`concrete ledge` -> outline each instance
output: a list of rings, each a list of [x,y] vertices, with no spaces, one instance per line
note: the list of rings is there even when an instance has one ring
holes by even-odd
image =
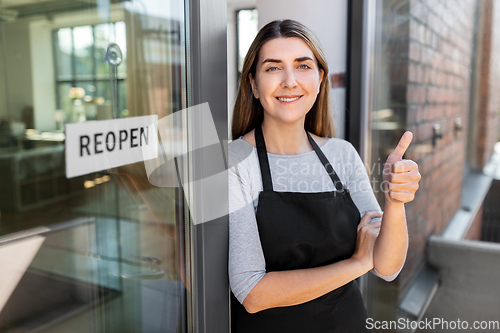
[[[462,240],[456,240],[446,239],[440,236],[430,236],[428,240],[428,260],[431,265],[442,268],[450,268],[463,267],[469,269],[477,266],[482,267],[488,267],[493,274],[497,277],[496,281],[500,275],[500,243],[464,239]],[[475,276],[479,272],[473,272]]]
[[[48,226],[42,226],[29,229],[5,235],[0,237],[0,245],[3,245],[7,243],[21,240],[26,239],[30,237],[43,235],[47,233],[61,230],[71,228],[88,223],[94,222],[96,218],[90,217],[80,217],[68,221],[50,225]]]
[[[437,290],[439,285],[438,274],[437,270],[427,265],[425,265],[419,272],[399,305],[399,318],[403,318],[418,322],[423,316]]]
[[[428,317],[439,318],[450,321],[459,319],[467,321],[471,324],[475,321],[498,321],[498,310],[500,306],[500,290],[498,286],[498,277],[500,273],[500,243],[488,242],[473,240],[451,240],[438,236],[430,236],[428,243],[428,256],[429,264],[439,268],[439,273],[441,284],[434,300],[428,309]]]

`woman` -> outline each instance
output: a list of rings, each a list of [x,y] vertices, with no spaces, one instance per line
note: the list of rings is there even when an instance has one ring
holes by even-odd
[[[229,190],[230,228],[229,275],[232,292],[232,323],[234,332],[366,332],[366,311],[355,279],[369,271],[390,282],[399,274],[406,258],[408,242],[404,203],[413,200],[420,176],[416,162],[401,159],[413,135],[406,133],[384,167],[386,205],[383,215],[371,189],[366,170],[354,147],[347,141],[334,138],[334,127],[329,108],[328,68],[319,43],[307,28],[293,20],[272,21],[259,31],[245,58],[241,80],[233,115],[232,130],[233,141],[229,145]]]

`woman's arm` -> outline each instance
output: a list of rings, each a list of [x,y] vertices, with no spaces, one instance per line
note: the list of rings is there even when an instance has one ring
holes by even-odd
[[[418,183],[421,178],[417,163],[411,160],[402,160],[403,155],[409,146],[413,136],[411,132],[405,132],[393,153],[390,154],[384,166],[383,173],[385,196],[386,203],[379,238],[375,241],[374,252],[374,265],[376,270],[383,275],[390,275],[398,271],[405,259],[409,244],[407,226],[404,203],[412,201],[418,188]]]
[[[313,268],[283,271],[266,273],[263,277],[248,294],[242,304],[250,314],[270,308],[297,305],[317,298],[346,284],[364,274],[373,268],[373,247],[380,230],[380,222],[370,223],[373,217],[381,216],[380,212],[372,211],[365,214],[359,224],[355,252],[351,258],[328,265]]]
[[[242,304],[249,313],[255,313],[270,308],[288,306],[300,304],[312,300],[344,285],[367,272],[371,268],[357,259],[350,258],[325,266],[313,268],[274,272],[268,272],[264,276],[249,293]]]
[[[404,263],[408,247],[408,235],[404,204],[386,200],[384,213],[382,218],[380,234],[375,242],[374,249],[374,266],[378,273],[382,275],[389,276],[398,271]]]

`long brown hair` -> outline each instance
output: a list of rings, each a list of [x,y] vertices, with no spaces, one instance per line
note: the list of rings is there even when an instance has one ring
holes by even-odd
[[[310,48],[316,58],[319,68],[324,71],[319,93],[313,106],[306,116],[304,125],[306,130],[322,137],[335,137],[335,129],[332,115],[330,109],[330,92],[328,76],[328,67],[324,53],[318,40],[310,30],[300,23],[296,21],[287,19],[288,20],[276,20],[269,23],[261,28],[251,45],[245,57],[241,75],[241,79],[233,112],[231,132],[233,141],[237,139],[259,125],[260,125],[264,117],[264,111],[260,101],[253,96],[249,76],[250,72],[255,79],[257,61],[260,50],[263,44],[275,38],[284,38],[297,37],[302,39]]]

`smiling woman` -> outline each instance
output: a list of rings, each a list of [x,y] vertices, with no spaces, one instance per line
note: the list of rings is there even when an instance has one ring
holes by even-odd
[[[399,273],[406,257],[407,233],[402,202],[390,201],[383,216],[371,187],[363,191],[359,185],[370,182],[360,156],[349,142],[335,138],[333,119],[331,115],[329,99],[328,66],[318,41],[306,27],[293,20],[271,21],[259,31],[245,58],[240,85],[233,115],[232,130],[233,141],[229,145],[229,277],[232,293],[232,327],[234,332],[369,332],[365,325],[367,314],[356,278],[369,271],[387,281],[392,281]],[[394,163],[409,145],[411,138],[407,134],[394,154]],[[302,170],[313,170],[319,165],[319,173],[298,172],[298,164]]]

